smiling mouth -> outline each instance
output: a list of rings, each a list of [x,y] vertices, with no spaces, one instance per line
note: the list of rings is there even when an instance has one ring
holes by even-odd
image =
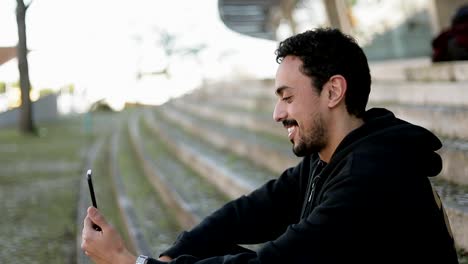
[[[288,138],[292,143],[294,143],[294,138],[297,133],[298,130],[298,126],[289,126],[288,128],[287,126]]]
[[[288,138],[292,141],[294,137],[296,130],[297,132],[298,125],[296,121],[294,120],[283,120],[283,125],[287,130],[288,134]]]

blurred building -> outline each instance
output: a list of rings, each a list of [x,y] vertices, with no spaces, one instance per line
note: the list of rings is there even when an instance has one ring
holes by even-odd
[[[19,105],[19,91],[16,91],[10,87],[10,83],[0,78],[0,112],[5,111],[12,107]],[[16,47],[0,47],[0,71],[5,63],[11,60],[16,57]],[[17,100],[13,100],[10,98],[17,98]]]
[[[254,37],[275,40],[281,40],[289,36],[317,26],[329,26],[337,28],[357,38],[370,60],[375,60],[429,56],[431,52],[431,40],[439,32],[450,25],[451,18],[458,7],[467,3],[462,0],[415,0],[411,1],[399,0],[218,0],[220,17],[227,27],[237,32]]]
[[[85,97],[81,94],[76,94],[69,84],[52,89],[41,87],[31,87],[30,96],[32,102],[36,102],[42,97],[49,97],[39,104],[35,104],[35,115],[41,118],[46,117],[55,117],[57,113],[65,114],[85,111],[89,106],[89,102],[83,103]],[[16,47],[0,47],[0,114],[16,108],[21,105],[21,93],[19,85],[19,78],[18,65],[16,57]],[[7,119],[4,114],[0,121],[0,127],[12,122],[13,119],[16,118],[16,114],[9,114]],[[47,96],[52,94],[55,96]]]
[[[16,47],[0,47],[0,66],[11,59],[15,58],[16,56]]]

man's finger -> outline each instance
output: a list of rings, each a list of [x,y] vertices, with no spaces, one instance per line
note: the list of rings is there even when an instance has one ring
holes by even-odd
[[[83,226],[86,227],[87,227],[90,221],[89,216],[86,216],[83,221]]]
[[[89,217],[91,222],[93,223],[104,229],[108,224],[107,223],[107,222],[103,216],[97,209],[93,207],[89,207],[87,211]]]
[[[93,234],[89,232],[94,230],[92,226],[92,222],[89,217],[86,217],[84,221],[84,226],[82,230],[82,240],[83,244],[86,240],[88,240],[90,235],[92,235]]]
[[[93,225],[93,223],[90,217],[89,216],[89,215],[85,217],[83,225],[84,227],[83,226],[83,231],[84,233],[85,229],[93,229],[92,223]]]

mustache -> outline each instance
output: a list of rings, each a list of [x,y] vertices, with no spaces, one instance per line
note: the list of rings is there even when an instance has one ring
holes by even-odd
[[[291,126],[296,126],[298,125],[296,121],[294,120],[283,120],[282,123],[284,127]]]

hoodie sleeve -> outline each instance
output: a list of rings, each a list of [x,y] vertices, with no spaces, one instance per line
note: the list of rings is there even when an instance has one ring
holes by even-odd
[[[278,179],[270,181],[247,196],[243,196],[228,203],[205,219],[191,230],[180,235],[173,246],[161,254],[175,258],[185,255],[184,259],[190,258],[197,259],[203,259],[214,256],[240,253],[254,256],[255,252],[236,246],[240,244],[256,244],[275,239],[283,233],[289,224],[299,217],[303,197],[301,193],[300,176],[304,161],[297,166],[286,170]]]

